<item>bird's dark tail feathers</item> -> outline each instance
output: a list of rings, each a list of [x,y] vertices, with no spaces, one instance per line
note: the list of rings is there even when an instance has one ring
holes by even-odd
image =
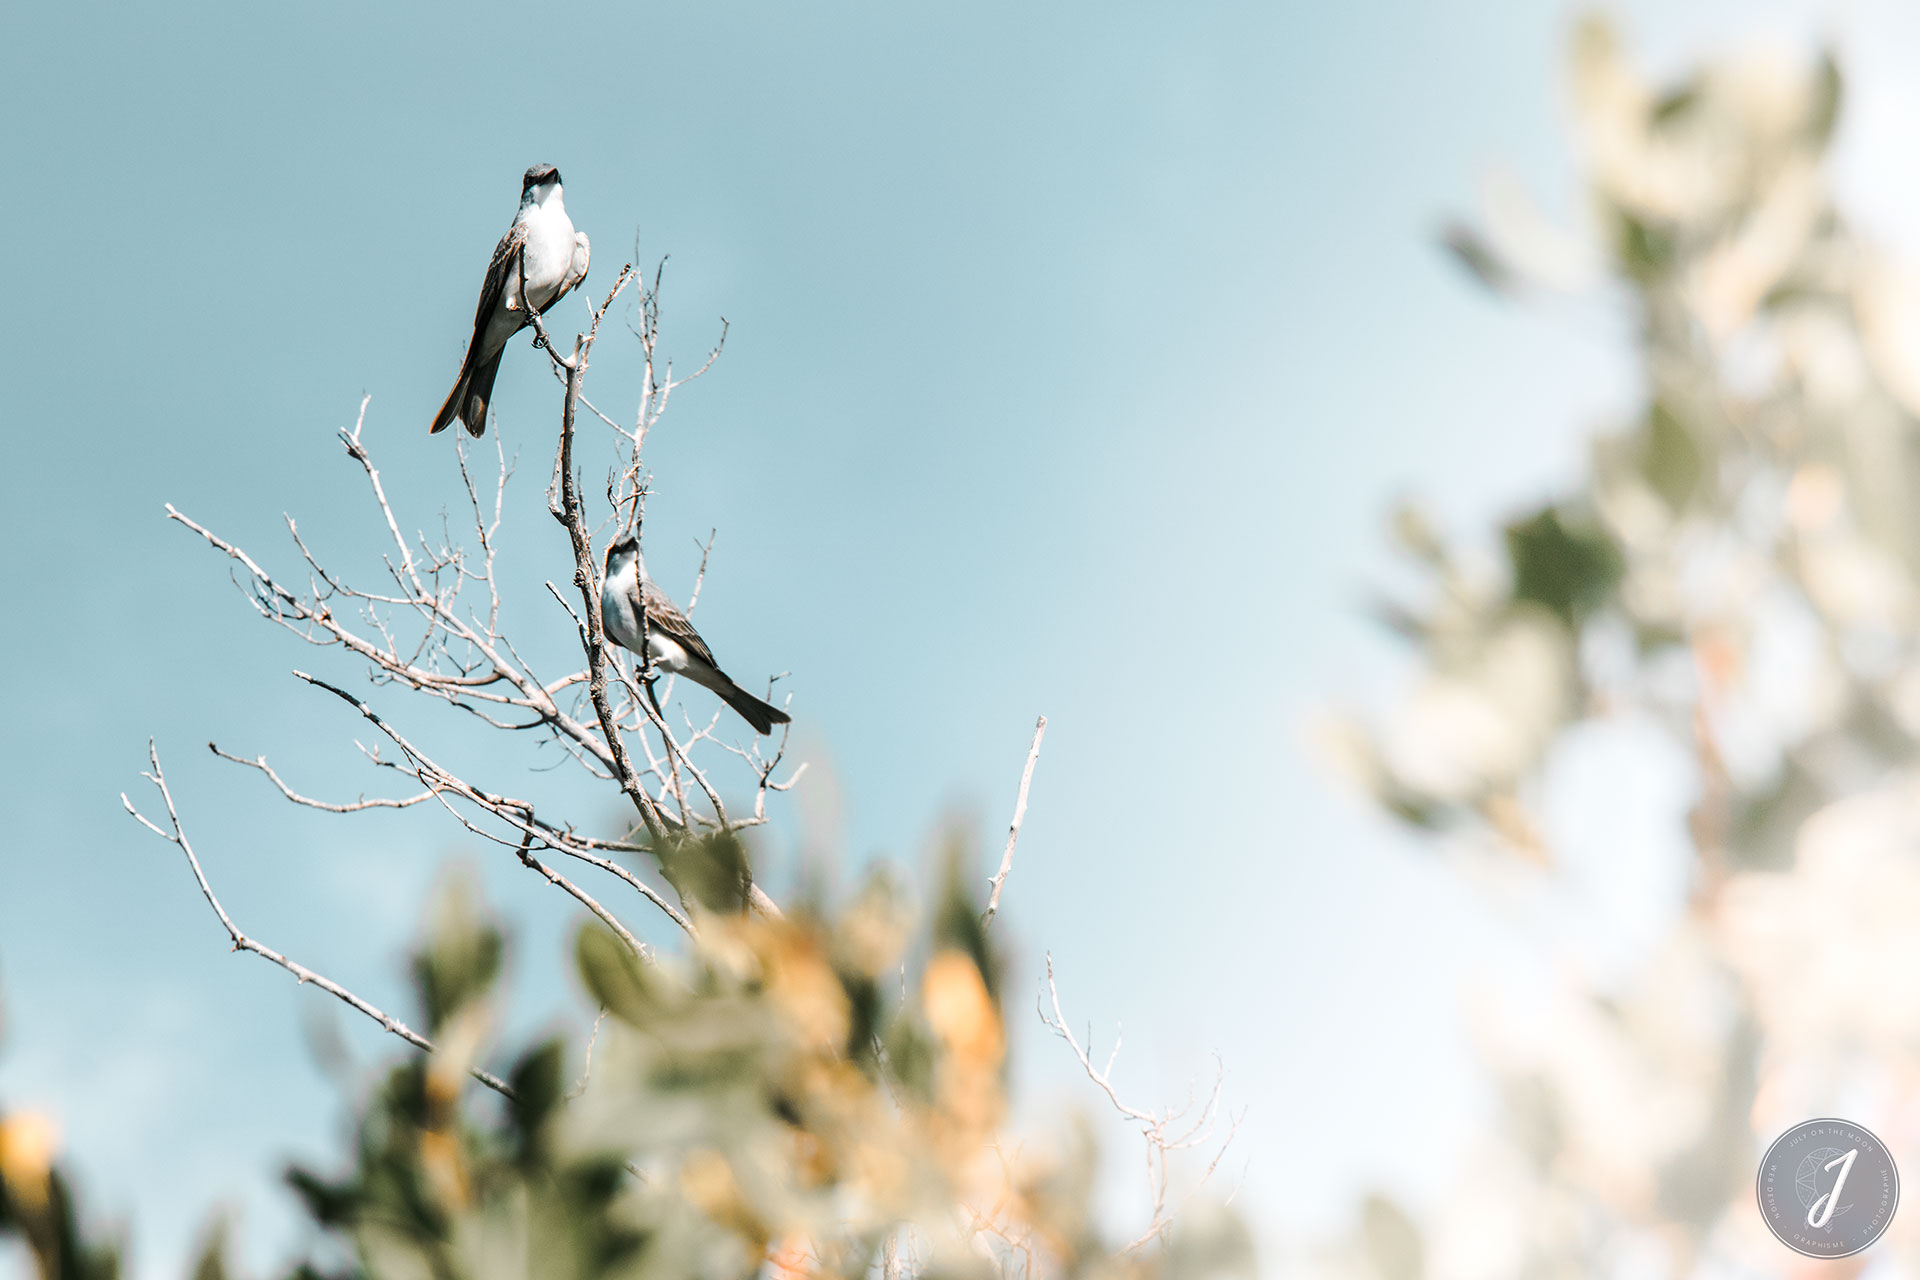
[[[770,735],[775,725],[790,723],[790,714],[756,697],[727,678],[725,688],[716,690],[726,703],[752,726],[758,735]]]
[[[495,354],[492,359],[474,369],[467,378],[464,411],[460,417],[471,436],[479,437],[484,434],[491,397],[504,349]]]
[[[472,436],[478,437],[484,434],[492,390],[499,368],[502,352],[477,368],[465,368],[436,416],[430,429],[430,434],[443,430],[458,418]]]
[[[439,433],[452,423],[459,414],[460,406],[464,402],[468,376],[468,371],[464,363],[451,391],[437,413],[430,427],[430,434]]]

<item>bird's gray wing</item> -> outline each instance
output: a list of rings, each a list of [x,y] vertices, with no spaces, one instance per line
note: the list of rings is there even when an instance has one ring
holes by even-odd
[[[573,251],[568,271],[563,281],[561,289],[555,295],[555,302],[581,284],[587,276],[590,264],[590,242],[585,232],[576,231]]]
[[[508,310],[519,310],[520,285],[517,275],[521,253],[525,245],[528,232],[524,223],[516,221],[496,246],[489,264],[476,310],[475,323],[475,342],[479,341],[489,322],[504,300]]]
[[[647,626],[657,630],[676,641],[689,652],[717,670],[718,665],[710,649],[683,612],[658,588],[649,581],[642,581],[641,586]]]

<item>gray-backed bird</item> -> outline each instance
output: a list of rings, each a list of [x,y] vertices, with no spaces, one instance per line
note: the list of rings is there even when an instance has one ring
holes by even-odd
[[[752,695],[719,669],[713,653],[682,611],[647,576],[638,543],[631,534],[615,540],[607,549],[600,606],[603,626],[614,642],[637,654],[644,648],[651,664],[672,673],[681,674],[715,693],[762,735],[771,734],[774,726],[790,722],[788,713]]]
[[[458,418],[473,437],[483,435],[491,396],[504,346],[519,330],[529,325],[528,301],[542,314],[586,278],[591,254],[587,235],[576,231],[564,207],[561,177],[554,165],[531,166],[524,174],[520,204],[513,223],[493,252],[476,309],[473,332],[457,380],[429,430],[436,434]],[[524,276],[526,298],[521,297]]]

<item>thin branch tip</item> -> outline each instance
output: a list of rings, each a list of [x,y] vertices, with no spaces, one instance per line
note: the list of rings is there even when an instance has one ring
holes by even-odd
[[[982,917],[983,926],[989,927],[997,912],[1002,891],[1006,880],[1012,869],[1013,859],[1022,823],[1025,816],[1033,774],[1041,749],[1047,725],[1047,719],[1043,713],[1037,717],[1031,744],[1023,770],[1013,814],[999,869],[989,881],[991,891],[988,905]]]

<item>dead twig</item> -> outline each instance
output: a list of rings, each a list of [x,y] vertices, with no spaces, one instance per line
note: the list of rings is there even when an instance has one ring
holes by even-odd
[[[250,951],[292,973],[302,985],[312,984],[378,1023],[385,1030],[428,1054],[437,1051],[430,1040],[349,990],[249,937],[237,928],[215,894],[185,832],[160,763],[154,741],[149,740],[150,771],[141,774],[156,787],[166,808],[170,830],[165,830],[143,815],[123,792],[121,798],[127,812],[149,830],[179,848],[186,857],[198,887],[228,933],[235,951]],[[475,1079],[507,1097],[516,1097],[514,1090],[499,1077],[474,1066],[468,1070]]]
[[[1011,870],[1016,845],[1026,810],[1031,782],[1047,726],[1047,718],[1042,714],[1037,719],[1033,737],[1023,771],[1001,863],[998,871],[990,880],[991,890],[990,899],[982,920],[983,927],[989,927],[996,915],[1003,886]]]
[[[1046,990],[1037,1007],[1042,1023],[1068,1045],[1087,1076],[1106,1096],[1113,1108],[1139,1131],[1144,1141],[1147,1176],[1153,1207],[1149,1228],[1124,1248],[1130,1253],[1163,1236],[1178,1213],[1168,1207],[1169,1179],[1168,1159],[1171,1153],[1203,1146],[1212,1140],[1220,1114],[1225,1069],[1216,1055],[1213,1085],[1196,1111],[1192,1094],[1182,1106],[1155,1112],[1125,1102],[1110,1077],[1121,1045],[1118,1034],[1104,1067],[1096,1067],[1091,1058],[1091,1035],[1084,1047],[1071,1031],[1062,1010],[1050,953],[1046,957]],[[1228,1131],[1194,1187],[1195,1192],[1209,1180],[1236,1135],[1246,1112],[1230,1115]]]

